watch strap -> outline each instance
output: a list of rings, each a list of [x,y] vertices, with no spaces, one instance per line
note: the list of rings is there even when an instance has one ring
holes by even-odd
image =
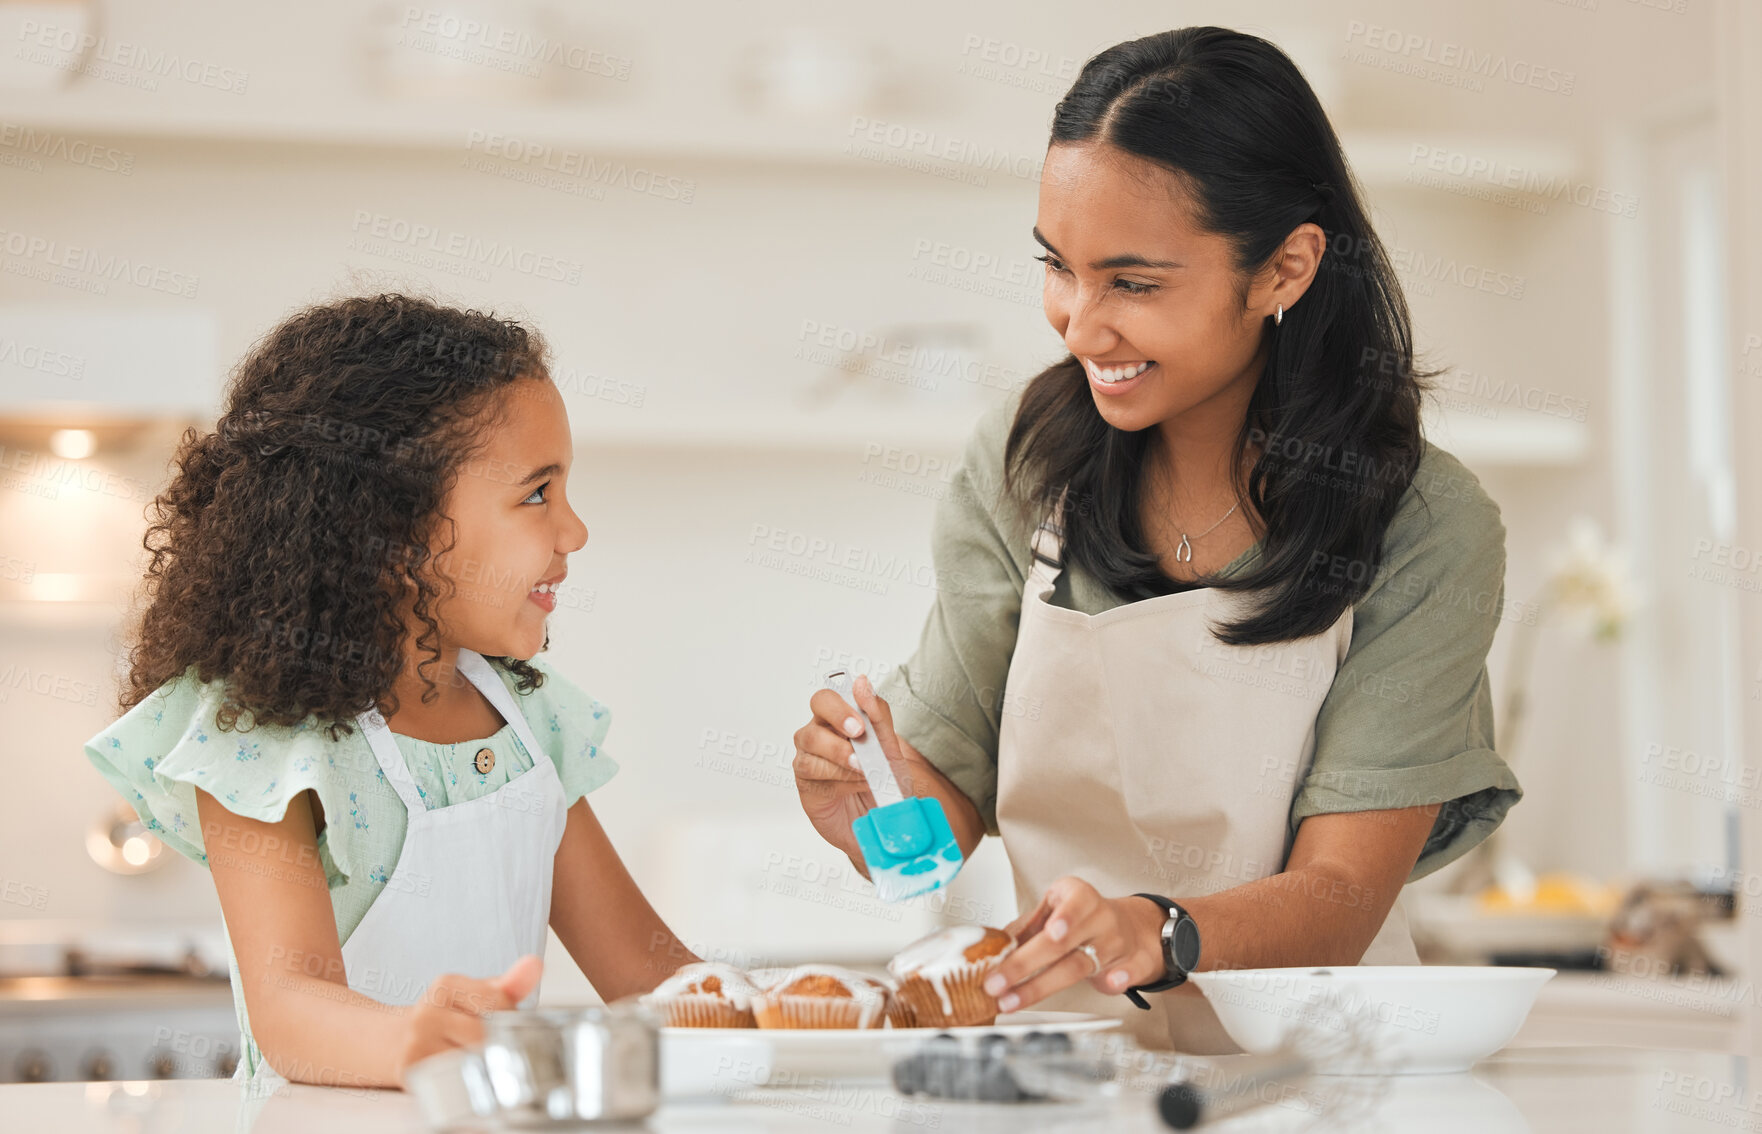
[[[1164,978],[1156,982],[1135,986],[1126,990],[1124,996],[1139,1009],[1149,1010],[1152,1005],[1140,994],[1162,992],[1179,986],[1186,982],[1188,974],[1175,968],[1167,952],[1164,948],[1165,970]],[[1149,893],[1137,893],[1132,896],[1144,898],[1158,905],[1164,912],[1165,920],[1172,915],[1188,916],[1179,905],[1166,897]]]

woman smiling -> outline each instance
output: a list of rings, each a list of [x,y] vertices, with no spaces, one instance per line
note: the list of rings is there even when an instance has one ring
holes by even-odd
[[[933,528],[937,573],[963,581],[937,597],[915,656],[875,692],[860,682],[855,695],[911,792],[940,797],[966,853],[988,832],[1002,836],[1016,877],[1021,944],[987,986],[1005,1012],[1037,1003],[1124,1016],[1143,1041],[1201,1052],[1233,1049],[1186,975],[1196,969],[1417,961],[1397,895],[1404,883],[1459,857],[1493,830],[1521,793],[1494,747],[1486,661],[1503,596],[1504,532],[1497,507],[1461,463],[1423,439],[1409,311],[1322,108],[1294,64],[1270,42],[1207,26],[1122,43],[1091,59],[1056,109],[1033,232],[1045,259],[1044,312],[1069,353],[979,426]],[[859,724],[836,693],[819,692],[796,739],[798,789],[815,827],[858,862],[849,822],[871,803],[848,759]]]

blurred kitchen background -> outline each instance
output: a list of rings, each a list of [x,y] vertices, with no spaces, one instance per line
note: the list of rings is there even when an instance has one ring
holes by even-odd
[[[644,889],[698,952],[744,963],[820,959],[874,963],[939,921],[1013,918],[1007,863],[989,843],[947,898],[886,908],[801,818],[788,764],[809,693],[832,664],[879,673],[909,656],[931,600],[929,522],[976,416],[1063,352],[1042,317],[1030,229],[1049,113],[1086,58],[1114,42],[1188,23],[1219,23],[1268,36],[1296,58],[1328,109],[1403,277],[1425,360],[1451,368],[1429,410],[1433,438],[1467,462],[1502,507],[1509,534],[1505,614],[1492,659],[1501,745],[1527,792],[1492,848],[1410,888],[1408,902],[1431,960],[1535,959],[1580,969],[1549,985],[1529,1034],[1726,1048],[1746,1042],[1756,975],[1744,956],[1762,888],[1744,810],[1762,790],[1743,755],[1762,685],[1755,645],[1762,563],[1753,444],[1762,356],[1753,220],[1762,33],[1755,5],[1707,0],[964,3],[408,2],[0,1],[0,723],[9,780],[0,807],[0,1080],[226,1072],[233,1032],[216,900],[204,870],[159,847],[82,756],[81,742],[113,719],[119,642],[139,570],[143,515],[184,425],[211,423],[228,366],[294,307],[347,293],[402,289],[529,319],[549,337],[578,447],[570,494],[592,531],[553,619],[551,660],[614,710],[610,745],[624,769],[593,803]],[[567,955],[553,947],[546,1000],[592,997]]]

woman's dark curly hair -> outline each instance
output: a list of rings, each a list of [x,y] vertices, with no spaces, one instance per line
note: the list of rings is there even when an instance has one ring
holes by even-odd
[[[407,644],[426,655],[416,670],[429,683],[423,701],[439,696],[429,670],[441,657],[435,607],[451,586],[432,572],[445,497],[492,422],[493,393],[524,377],[548,380],[547,348],[538,333],[512,321],[401,295],[345,298],[298,312],[264,337],[235,370],[214,432],[186,431],[173,462],[175,476],[149,509],[145,606],[130,655],[123,711],[193,667],[199,680],[224,679],[227,699],[217,721],[224,728],[320,723],[335,738],[349,734],[355,715],[372,707],[391,717]],[[538,670],[519,659],[495,658],[527,692],[543,682]]]

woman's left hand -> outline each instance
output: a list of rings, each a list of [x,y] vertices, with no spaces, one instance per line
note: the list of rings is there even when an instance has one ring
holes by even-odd
[[[1139,897],[1104,898],[1089,882],[1066,876],[1050,884],[1037,907],[1007,927],[1020,944],[987,979],[984,990],[996,999],[1001,1012],[1016,1012],[1086,979],[1098,992],[1122,995],[1127,988],[1160,980],[1166,972],[1159,937],[1165,913],[1153,903]],[[1091,946],[1097,960],[1082,949]]]

